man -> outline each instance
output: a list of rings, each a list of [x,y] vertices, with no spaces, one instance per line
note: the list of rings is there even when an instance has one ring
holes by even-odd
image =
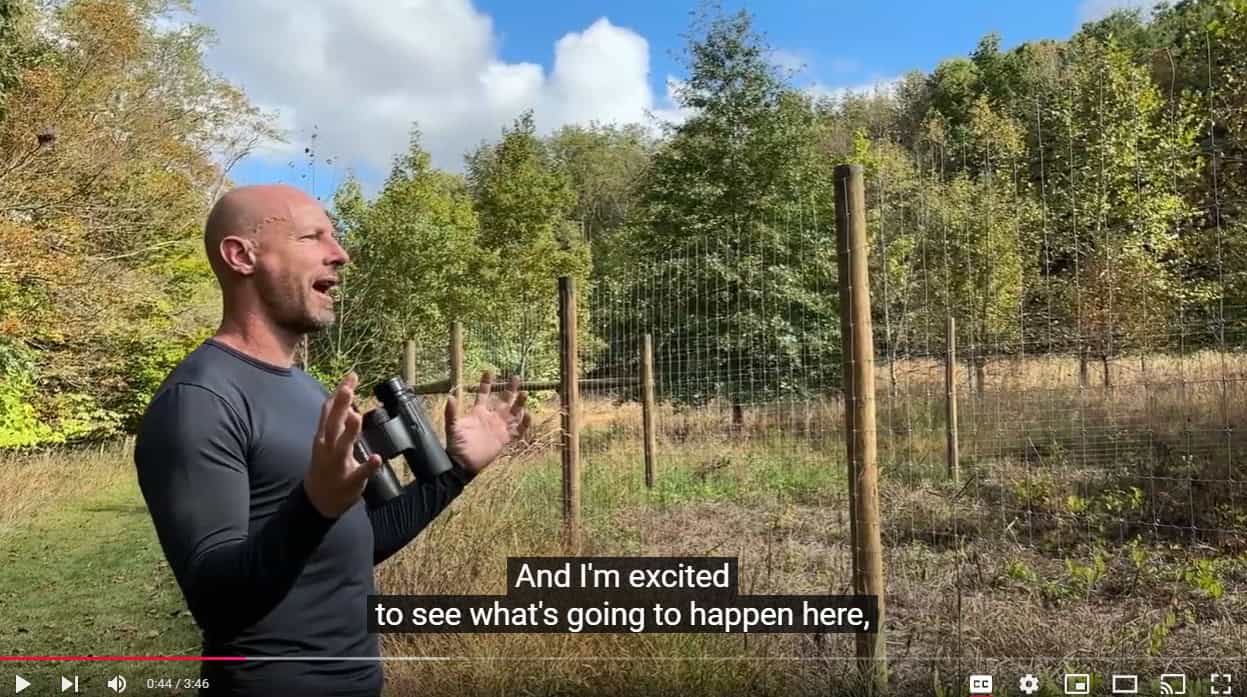
[[[148,406],[136,443],[135,459],[139,482],[163,549],[189,607],[203,633],[205,655],[317,660],[204,661],[200,676],[209,683],[203,694],[376,696],[382,686],[378,636],[367,633],[366,596],[374,592],[373,567],[402,548],[445,508],[530,423],[516,379],[497,404],[490,404],[490,375],[485,375],[473,410],[459,417],[452,399],[446,404],[447,452],[456,466],[433,483],[409,483],[400,496],[371,511],[361,498],[369,476],[382,464],[375,454],[365,463],[354,460],[352,446],[361,429],[361,414],[352,406],[358,379],[350,373],[331,395],[292,362],[304,335],[332,324],[339,269],[350,261],[321,205],[297,189],[284,186],[255,186],[231,190],[213,207],[205,227],[205,249],[223,295],[223,319],[217,332],[173,369]]]

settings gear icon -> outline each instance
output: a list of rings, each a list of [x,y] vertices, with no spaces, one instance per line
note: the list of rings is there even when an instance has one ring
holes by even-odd
[[[1040,687],[1040,681],[1033,675],[1028,673],[1019,679],[1019,687],[1020,691],[1027,695],[1031,695],[1037,693]]]

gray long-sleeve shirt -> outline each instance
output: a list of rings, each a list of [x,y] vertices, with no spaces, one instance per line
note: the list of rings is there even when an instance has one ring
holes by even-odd
[[[362,501],[336,519],[325,518],[311,505],[302,486],[326,390],[302,370],[272,366],[209,339],[180,363],[153,397],[140,427],[135,454],[138,480],[163,549],[189,607],[203,633],[205,656],[378,658],[379,638],[367,632],[366,597],[374,591],[373,567],[408,543],[460,493],[470,477],[457,466],[434,482],[408,484],[401,496],[372,511]],[[381,665],[373,660],[349,661],[280,661],[204,662],[200,675],[210,681],[206,694],[378,695],[382,685]]]

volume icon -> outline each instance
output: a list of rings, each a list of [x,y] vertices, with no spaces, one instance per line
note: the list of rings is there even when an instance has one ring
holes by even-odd
[[[124,692],[127,686],[127,681],[123,676],[117,675],[112,678],[105,684],[116,693]]]

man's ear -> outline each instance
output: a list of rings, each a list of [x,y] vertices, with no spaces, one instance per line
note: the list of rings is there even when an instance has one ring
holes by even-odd
[[[250,275],[255,272],[256,260],[255,245],[253,241],[238,236],[227,236],[221,240],[219,251],[222,259],[227,267],[242,275]]]

